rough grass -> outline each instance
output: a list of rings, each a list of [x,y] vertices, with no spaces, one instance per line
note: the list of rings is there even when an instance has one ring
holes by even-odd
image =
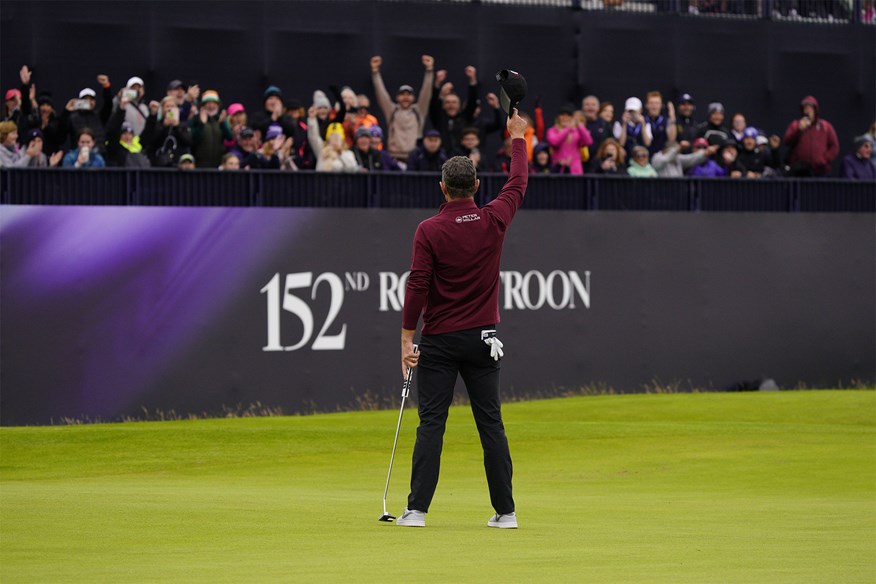
[[[0,429],[0,582],[622,582],[871,583],[876,574],[876,391],[845,390],[722,394],[698,393],[575,397],[506,405],[505,418],[515,464],[515,491],[521,530],[495,530],[484,527],[490,512],[479,445],[469,410],[456,406],[450,415],[439,488],[424,530],[407,529],[377,521],[397,411],[371,411],[297,417],[270,417]],[[416,415],[407,411],[388,500],[391,513],[403,508]]]

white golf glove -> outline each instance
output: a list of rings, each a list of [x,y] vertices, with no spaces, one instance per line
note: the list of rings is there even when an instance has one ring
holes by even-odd
[[[502,349],[503,343],[496,337],[491,337],[483,340],[488,345],[490,345],[491,357],[496,361],[500,360],[503,357],[504,353]]]

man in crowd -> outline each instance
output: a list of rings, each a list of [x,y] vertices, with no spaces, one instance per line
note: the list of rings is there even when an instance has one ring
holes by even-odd
[[[461,154],[462,130],[473,125],[478,102],[478,92],[477,69],[472,66],[467,66],[464,71],[468,81],[468,93],[464,108],[458,95],[452,91],[442,96],[440,91],[434,91],[430,102],[429,115],[432,126],[440,132],[442,143],[446,151],[453,155]],[[442,70],[436,73],[436,85],[440,84],[446,76],[446,71]]]
[[[596,154],[599,147],[606,138],[612,137],[612,129],[610,123],[604,120],[598,116],[600,105],[599,99],[594,95],[589,95],[582,99],[582,113],[586,127],[590,134],[593,141],[591,145],[587,147],[589,152],[588,161],[596,161]]]
[[[396,102],[392,101],[386,88],[381,74],[382,56],[371,57],[370,65],[377,102],[382,110],[387,127],[387,147],[391,156],[403,163],[416,146],[417,140],[421,137],[433,89],[434,69],[434,57],[422,54],[421,60],[424,68],[424,75],[419,97],[415,97],[412,85],[402,84],[396,94]]]
[[[95,141],[94,147],[99,151],[103,151],[105,140],[105,134],[104,127],[112,112],[113,102],[109,77],[102,74],[97,76],[97,81],[102,89],[102,103],[99,113],[96,108],[96,92],[90,88],[85,88],[80,91],[78,99],[74,98],[68,101],[62,114],[62,124],[66,127],[68,135],[73,139],[78,139],[83,129],[88,128]]]
[[[371,142],[371,128],[362,126],[355,131],[352,151],[362,171],[378,171],[401,170],[401,168],[394,159],[384,152],[372,147]]]
[[[224,110],[220,111],[221,103],[218,92],[209,89],[201,95],[201,104],[198,115],[191,121],[192,137],[192,152],[198,168],[206,168],[215,169],[220,165],[222,157],[225,153],[224,140],[231,140],[233,136]]]
[[[792,121],[786,129],[783,141],[789,150],[788,158],[789,174],[793,176],[828,176],[831,172],[832,164],[839,152],[838,139],[832,124],[820,117],[818,100],[811,96],[806,96],[800,104],[801,118]]]
[[[695,103],[693,97],[688,93],[683,93],[678,100],[676,123],[677,140],[681,148],[682,152],[689,152],[693,143],[697,136],[697,124],[693,117],[695,109]]]
[[[445,152],[442,147],[442,141],[441,134],[436,130],[432,129],[425,132],[422,145],[415,149],[409,156],[407,163],[407,170],[412,171],[419,171],[438,172],[446,161],[447,157]]]
[[[731,139],[729,129],[723,125],[725,117],[725,110],[723,104],[719,102],[713,102],[708,105],[707,120],[703,122],[698,126],[697,133],[697,137],[701,137],[706,139],[710,145],[718,145],[719,147]]]
[[[663,101],[662,94],[658,91],[652,91],[647,94],[645,106],[647,114],[645,120],[649,128],[651,136],[651,144],[648,146],[651,156],[662,151],[667,142],[675,142],[677,132],[674,106],[671,101],[667,105],[667,113],[665,117],[663,114]]]

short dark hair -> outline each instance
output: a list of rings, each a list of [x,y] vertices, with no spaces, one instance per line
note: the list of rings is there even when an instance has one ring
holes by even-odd
[[[475,167],[473,163],[468,157],[462,156],[454,156],[446,161],[442,167],[442,180],[448,195],[452,198],[457,199],[471,197],[474,195],[477,176]]]

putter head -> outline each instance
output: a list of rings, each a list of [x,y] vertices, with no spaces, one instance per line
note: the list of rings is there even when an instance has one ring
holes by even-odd
[[[379,521],[384,522],[393,522],[396,518],[396,517],[390,514],[386,513],[385,513],[379,517]]]

